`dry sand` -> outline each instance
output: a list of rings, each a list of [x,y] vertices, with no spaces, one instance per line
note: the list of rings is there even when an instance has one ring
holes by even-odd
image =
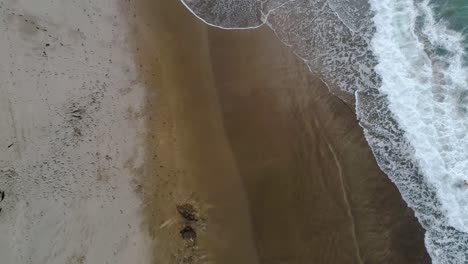
[[[424,247],[422,231],[412,213],[403,202],[397,190],[378,168],[350,107],[331,94],[321,81],[309,73],[304,65],[281,44],[267,28],[253,31],[225,31],[208,27],[196,19],[176,1],[166,0],[152,1],[140,0],[136,27],[137,55],[141,63],[142,74],[147,82],[148,117],[147,124],[153,133],[147,136],[147,162],[142,174],[143,198],[147,206],[147,221],[157,242],[155,248],[157,263],[301,263],[415,263],[428,261]],[[199,212],[200,221],[195,222],[186,221],[177,213],[176,205],[190,202]],[[198,235],[194,244],[181,241],[179,231],[187,224],[195,228]]]
[[[14,264],[149,263],[152,257],[150,236],[139,228],[142,222],[142,202],[134,191],[133,176],[127,165],[131,160],[134,164],[142,163],[144,150],[140,134],[144,132],[144,119],[131,115],[144,106],[144,84],[137,79],[137,68],[127,40],[129,32],[127,17],[123,16],[118,2],[113,0],[79,1],[17,0],[19,1],[0,1],[0,189],[7,193],[0,206],[0,264]]]

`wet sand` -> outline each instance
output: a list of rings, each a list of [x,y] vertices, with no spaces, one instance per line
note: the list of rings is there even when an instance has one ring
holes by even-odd
[[[147,128],[144,166],[128,165],[140,177],[135,184],[146,206],[145,225],[154,240],[155,263],[419,263],[427,260],[421,228],[394,186],[378,168],[350,107],[331,94],[323,83],[307,71],[307,67],[279,42],[268,28],[251,31],[225,31],[207,27],[190,14],[177,0],[138,0],[134,27],[135,55],[140,65],[140,77],[145,80],[146,90],[145,120]],[[194,205],[197,221],[188,221],[177,210],[177,205],[186,203]],[[182,238],[180,231],[188,225],[198,233],[195,242]]]
[[[252,235],[247,197],[224,129],[221,112],[210,64],[206,27],[189,16],[178,17],[167,10],[173,6],[178,7],[177,13],[186,13],[175,1],[157,1],[151,4],[147,3],[139,10],[149,12],[143,16],[147,19],[140,24],[143,30],[137,43],[144,43],[146,47],[140,48],[141,68],[149,83],[146,97],[149,104],[147,125],[153,133],[148,136],[147,160],[142,183],[144,198],[149,215],[148,224],[153,226],[152,234],[156,239],[155,255],[157,263],[191,263],[197,259],[204,262],[210,261],[217,263],[256,263],[256,253]],[[176,205],[188,203],[197,208],[199,221],[190,224],[197,232],[196,244],[182,240],[179,233],[187,224],[177,212]],[[153,59],[147,55],[150,48],[155,48]],[[157,69],[152,68],[150,64],[158,62]]]

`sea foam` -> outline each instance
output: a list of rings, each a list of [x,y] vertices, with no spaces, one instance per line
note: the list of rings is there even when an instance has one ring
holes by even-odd
[[[426,2],[417,6],[410,0],[371,0],[372,6],[376,13],[374,19],[377,30],[372,41],[372,48],[378,59],[376,70],[382,78],[381,92],[387,95],[390,108],[414,149],[414,156],[428,183],[435,188],[450,225],[463,232],[468,232],[468,139],[466,135],[468,128],[468,94],[466,78],[468,72],[462,66],[463,56],[462,37],[457,33],[449,30],[445,27],[435,24],[431,11]],[[434,49],[443,49],[448,52],[442,56],[437,55]],[[422,36],[417,35],[417,27],[422,26]],[[423,41],[428,41],[430,45],[425,45]],[[417,25],[419,20],[423,25]]]

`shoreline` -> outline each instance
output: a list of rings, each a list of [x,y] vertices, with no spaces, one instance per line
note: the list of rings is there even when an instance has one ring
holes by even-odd
[[[151,4],[147,1],[140,0],[137,55],[147,87],[146,123],[150,132],[147,137],[146,167],[140,170],[143,201],[147,206],[146,225],[157,242],[154,251],[160,261],[211,261],[226,263],[275,263],[282,260],[291,263],[338,263],[352,259],[352,263],[414,263],[429,259],[424,248],[423,233],[412,211],[407,208],[394,185],[379,169],[350,107],[331,94],[321,80],[311,75],[306,66],[297,58],[266,28],[251,31],[223,30],[209,27],[194,17],[179,3],[161,0]],[[189,245],[180,238],[179,232],[187,223],[176,211],[177,204],[191,203],[204,221],[192,223],[197,232],[197,245]]]

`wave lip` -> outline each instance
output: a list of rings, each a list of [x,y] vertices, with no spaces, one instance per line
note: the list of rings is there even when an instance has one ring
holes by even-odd
[[[197,17],[208,25],[225,29],[240,29],[255,28],[264,24],[261,18],[260,5],[260,1],[244,0],[215,0],[217,1],[209,0],[181,0],[182,3]]]

